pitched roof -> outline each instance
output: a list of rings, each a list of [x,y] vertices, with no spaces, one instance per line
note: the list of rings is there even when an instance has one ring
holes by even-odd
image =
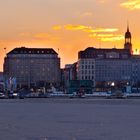
[[[79,51],[78,56],[78,58],[86,58],[84,57],[89,58],[94,58],[98,56],[96,55],[103,54],[104,55],[106,53],[115,52],[121,54],[126,54],[130,56],[130,50],[128,49],[123,49],[109,48],[99,48],[89,47],[87,48],[83,51]]]
[[[10,51],[8,54],[57,54],[55,50],[51,48],[33,48],[19,47],[21,48],[16,48]]]

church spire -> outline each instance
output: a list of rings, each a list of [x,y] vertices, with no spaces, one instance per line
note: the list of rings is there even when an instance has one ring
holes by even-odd
[[[129,32],[129,21],[127,21],[127,32]]]
[[[129,23],[127,21],[127,32],[125,34],[125,40],[124,49],[129,49],[132,54],[132,50],[131,37],[132,39],[131,32],[129,30]]]
[[[129,39],[125,41],[129,41],[130,44],[131,42],[131,32],[129,30],[129,22],[127,20],[127,32],[125,34],[125,39]]]

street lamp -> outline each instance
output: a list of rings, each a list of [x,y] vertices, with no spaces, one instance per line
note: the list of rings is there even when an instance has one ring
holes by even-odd
[[[114,89],[115,83],[113,82],[111,82],[111,94],[113,90]]]
[[[114,87],[115,85],[114,81],[113,83],[112,81],[111,86]]]

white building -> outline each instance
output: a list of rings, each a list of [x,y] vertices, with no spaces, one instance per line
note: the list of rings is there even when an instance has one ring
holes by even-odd
[[[93,86],[95,83],[95,59],[89,58],[82,58],[84,59],[79,59],[77,63],[77,79],[80,80],[92,80],[93,82]]]

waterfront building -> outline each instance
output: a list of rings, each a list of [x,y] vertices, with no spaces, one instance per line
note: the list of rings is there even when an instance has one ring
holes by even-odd
[[[60,58],[59,58],[57,53],[51,48],[30,48],[23,47],[19,48],[16,48],[9,52],[5,58],[4,63],[4,71],[5,79],[16,78],[17,85],[22,86],[29,86],[27,87],[34,86],[44,86],[49,84],[58,85],[60,84]]]
[[[93,82],[93,86],[96,87],[100,85],[100,87],[106,86],[104,87],[115,85],[119,86],[130,85],[137,86],[140,82],[140,55],[133,55],[131,39],[132,38],[131,33],[129,30],[129,27],[127,27],[127,31],[125,34],[125,39],[124,48],[122,49],[111,48],[113,49],[105,48],[99,48],[89,47],[83,51],[78,52],[77,72],[77,79],[80,80],[92,80]]]
[[[0,72],[0,82],[4,81],[3,72]]]
[[[77,72],[76,71],[77,63],[73,63],[75,64],[66,64],[64,70],[63,68],[64,74],[64,79],[67,80],[76,80],[77,78],[77,73],[76,75]]]
[[[131,76],[132,74],[132,86],[139,87],[140,87],[140,55],[133,55],[131,58],[132,72]]]
[[[129,50],[127,49],[115,49],[117,48],[109,49],[97,49],[93,47],[89,47],[83,51],[80,51],[78,57],[79,57],[78,64],[78,69],[77,76],[79,80],[92,80],[95,87],[98,82],[105,82],[103,81],[110,82],[114,82],[125,81],[127,82],[131,80],[131,55]]]
[[[88,48],[84,51],[80,51],[78,54],[77,70],[77,79],[80,80],[92,80],[93,82],[93,86],[95,83],[95,64],[94,53],[92,53],[91,48]]]
[[[75,64],[66,64],[64,70],[63,68],[63,73],[62,77],[64,77],[62,79],[64,87],[66,90],[65,92],[69,92],[67,90],[70,84],[70,81],[75,80],[77,80],[77,63],[73,63]]]

